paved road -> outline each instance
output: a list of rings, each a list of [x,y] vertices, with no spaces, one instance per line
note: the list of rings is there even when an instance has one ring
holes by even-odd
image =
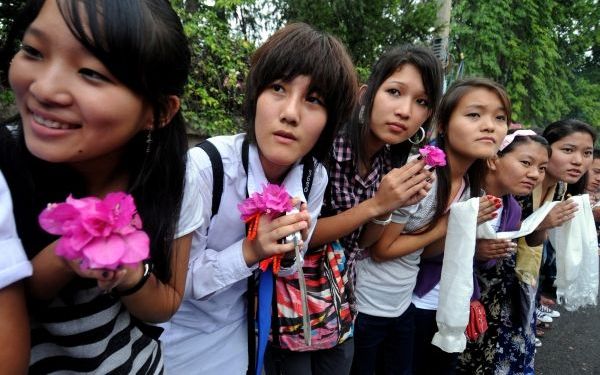
[[[545,334],[542,340],[543,345],[538,349],[535,360],[536,375],[539,374],[543,375],[600,374],[600,307],[596,306],[581,309],[575,312],[569,312],[559,307],[558,309],[561,313],[561,317],[554,320],[550,329],[545,330]]]

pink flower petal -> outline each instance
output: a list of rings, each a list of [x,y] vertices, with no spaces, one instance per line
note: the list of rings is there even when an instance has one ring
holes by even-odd
[[[150,241],[148,236],[145,232],[141,231],[137,231],[135,232],[123,237],[127,247],[126,251],[121,258],[121,263],[125,265],[132,265],[136,264],[149,257],[149,245]]]
[[[446,166],[446,157],[444,151],[434,146],[429,145],[424,147],[420,149],[419,148],[419,152],[425,159],[426,164],[432,167],[441,166]]]
[[[57,204],[50,204],[47,208],[43,210],[38,219],[40,226],[49,233],[58,235],[62,235],[68,233],[71,222],[76,221],[79,217],[79,211],[69,204],[63,203]]]
[[[120,260],[126,251],[126,244],[122,237],[118,235],[112,235],[105,238],[99,237],[95,238],[83,249],[82,253],[89,263],[89,268],[106,268],[113,269],[120,264]]]

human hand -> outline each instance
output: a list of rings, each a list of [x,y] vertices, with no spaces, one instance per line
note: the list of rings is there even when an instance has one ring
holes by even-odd
[[[482,223],[493,219],[497,217],[498,213],[496,212],[502,205],[502,200],[499,198],[492,195],[486,195],[480,198],[479,203],[479,207],[477,219],[477,225]]]
[[[81,266],[81,260],[65,260],[67,266],[71,268],[74,273],[83,278],[96,279],[98,284],[98,287],[106,292],[110,292],[114,289],[122,290],[126,290],[136,285],[142,277],[144,272],[144,267],[141,262],[134,266],[120,266],[116,269],[99,269],[85,268]]]
[[[578,206],[575,202],[570,199],[568,199],[557,204],[553,207],[540,224],[536,230],[543,230],[557,227],[572,219],[575,215],[578,210]]]
[[[476,260],[481,261],[488,261],[494,259],[498,259],[508,257],[517,250],[516,249],[518,245],[510,240],[500,239],[481,239],[477,240],[475,256]]]
[[[270,215],[262,215],[259,220],[257,228],[256,237],[252,240],[244,239],[242,247],[245,260],[247,265],[250,266],[263,259],[269,258],[274,255],[286,253],[294,250],[295,246],[294,243],[282,243],[281,239],[296,232],[306,231],[309,226],[310,217],[306,209],[293,214],[283,215],[271,220]],[[303,245],[303,239],[298,243],[299,247]]]
[[[432,185],[434,177],[431,171],[425,169],[425,161],[416,159],[409,162],[401,168],[394,168],[383,177],[378,189],[373,198],[377,208],[377,216],[382,216],[398,208],[414,204],[418,202],[426,196]]]

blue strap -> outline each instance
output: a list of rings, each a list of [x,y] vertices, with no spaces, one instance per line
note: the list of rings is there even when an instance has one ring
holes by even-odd
[[[257,319],[258,337],[256,369],[256,375],[262,374],[262,369],[264,360],[264,356],[269,336],[271,325],[272,302],[274,279],[271,265],[269,266],[266,271],[260,273],[259,279],[258,296],[258,308]]]

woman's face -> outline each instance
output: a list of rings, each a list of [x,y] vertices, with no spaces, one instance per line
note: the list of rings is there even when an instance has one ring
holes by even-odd
[[[596,193],[600,192],[600,159],[596,158],[593,161],[588,171],[588,175],[586,188],[587,192]]]
[[[255,122],[255,132],[262,165],[266,176],[271,182],[275,182],[297,161],[310,152],[318,140],[327,122],[327,110],[324,105],[323,98],[317,93],[310,91],[311,78],[301,74],[290,81],[278,80],[267,86],[260,94],[257,100]]]
[[[405,141],[417,132],[419,128],[430,116],[429,99],[425,90],[420,72],[414,65],[406,63],[398,69],[381,84],[375,95],[369,124],[371,133],[380,145],[389,144],[397,144]]]
[[[489,164],[490,169],[494,176],[497,185],[497,189],[503,194],[522,195],[529,195],[533,190],[544,178],[546,169],[548,162],[548,150],[538,142],[530,141],[525,143],[521,143],[517,145],[509,152],[500,157],[492,159]]]
[[[447,143],[447,151],[468,159],[484,159],[493,157],[497,152],[500,144],[507,132],[507,113],[501,100],[495,92],[486,88],[476,87],[467,92],[459,101],[452,113],[444,133]]]
[[[24,35],[21,49],[15,56],[9,69],[9,80],[16,97],[16,101],[22,120],[26,145],[32,154],[46,161],[57,163],[76,163],[114,161],[119,159],[128,141],[143,129],[151,129],[153,118],[151,108],[145,104],[142,98],[117,80],[103,64],[79,43],[69,30],[57,6],[56,1],[46,0],[36,19],[30,24]]]
[[[593,160],[593,140],[591,135],[586,132],[575,132],[564,137],[555,142],[551,145],[552,151],[552,155],[548,164],[547,174],[556,180],[566,182],[570,184],[577,182],[589,168]]]

